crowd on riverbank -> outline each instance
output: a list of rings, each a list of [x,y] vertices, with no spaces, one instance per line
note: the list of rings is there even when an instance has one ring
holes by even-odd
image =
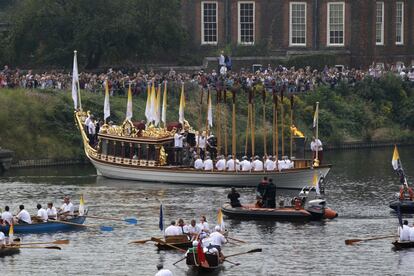
[[[81,89],[96,93],[102,93],[104,80],[108,79],[111,95],[124,95],[130,83],[134,95],[146,91],[148,83],[153,80],[157,83],[161,83],[165,80],[173,84],[184,82],[205,88],[210,87],[214,89],[231,89],[235,87],[251,87],[257,84],[261,84],[269,90],[275,88],[278,92],[283,87],[287,88],[288,92],[305,92],[314,90],[318,86],[324,85],[333,88],[341,82],[351,86],[367,78],[380,78],[389,73],[397,75],[414,86],[414,67],[407,68],[403,65],[390,65],[385,67],[373,64],[366,70],[327,66],[322,70],[313,69],[309,66],[297,69],[293,67],[289,69],[280,65],[274,67],[270,65],[255,72],[242,69],[238,71],[214,70],[208,73],[203,70],[191,73],[178,73],[171,68],[168,72],[155,72],[155,70],[131,72],[110,69],[105,73],[81,72],[79,76]],[[11,69],[6,65],[0,73],[0,88],[15,88],[59,90],[70,90],[72,82],[71,72],[55,71],[36,73],[31,70],[25,71],[17,69]]]

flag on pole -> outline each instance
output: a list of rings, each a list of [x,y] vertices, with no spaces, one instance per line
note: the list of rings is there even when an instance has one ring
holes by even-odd
[[[77,109],[78,107],[78,86],[79,78],[78,74],[77,55],[77,51],[74,51],[73,69],[72,78],[72,97],[74,104],[74,108]]]
[[[312,186],[315,187],[316,191],[316,192],[319,196],[320,192],[319,183],[317,173],[315,170],[313,177],[313,179]]]
[[[9,239],[9,243],[12,243],[14,234],[14,227],[13,223],[12,223],[9,228],[9,234],[8,232]]]
[[[147,83],[147,98],[145,112],[145,116],[147,120],[148,123],[150,120],[150,97],[151,99],[150,90],[150,83]]]
[[[161,97],[161,85],[159,85],[157,91],[157,93],[155,99],[154,117],[154,121],[155,126],[158,126],[160,122],[160,115]]]
[[[150,108],[150,122],[155,121],[156,119],[156,96],[155,85],[153,81],[151,88]]]
[[[161,119],[164,124],[165,127],[166,123],[166,117],[167,101],[167,81],[165,81],[164,84],[163,102],[162,109],[162,117]]]
[[[211,128],[213,125],[213,115],[212,108],[211,97],[211,93],[208,93],[208,111],[207,116],[208,124]]]
[[[163,207],[161,203],[160,207],[159,220],[159,228],[162,232],[164,230],[164,226],[163,211]]]
[[[319,103],[317,102],[315,111],[313,119],[313,128],[317,128],[316,127],[318,123],[318,119],[319,107]]]
[[[109,93],[109,87],[108,80],[106,80],[105,83],[105,92],[104,109],[104,120],[106,120],[109,116],[110,118],[110,110]]]
[[[79,209],[78,208],[79,212],[79,216],[83,216],[85,212],[84,202],[83,195],[80,196]]]
[[[392,165],[394,169],[394,170],[398,170],[400,168],[401,170],[401,163],[397,147],[395,144],[392,160]]]
[[[132,106],[132,98],[131,83],[129,83],[128,96],[127,105],[126,118],[127,120],[131,120],[133,115]]]
[[[220,229],[221,231],[225,231],[225,224],[223,218],[223,216],[221,208],[220,208],[218,212],[217,221],[217,222],[220,227]]]
[[[183,124],[185,119],[184,116],[185,102],[184,87],[184,83],[182,83],[181,95],[180,99],[179,112],[179,121],[182,125]]]

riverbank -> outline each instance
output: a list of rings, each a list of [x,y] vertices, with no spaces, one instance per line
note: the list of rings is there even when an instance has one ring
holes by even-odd
[[[334,89],[320,87],[316,91],[297,95],[294,102],[294,123],[307,137],[311,137],[313,133],[312,125],[315,102],[320,101],[319,126],[320,137],[328,149],[354,147],[359,144],[363,147],[377,146],[382,144],[391,145],[395,143],[411,144],[414,131],[414,94],[412,88],[405,85],[397,78],[390,76],[380,80],[366,80],[353,87],[339,86]],[[70,92],[36,90],[0,89],[0,145],[15,151],[15,160],[80,160],[85,158],[80,137],[73,118],[73,104]],[[255,106],[255,114],[256,152],[263,152],[264,136],[265,132],[268,152],[272,150],[272,105],[269,94],[266,104],[266,122],[263,124],[261,87],[256,87]],[[207,120],[206,93],[203,94],[203,106],[200,106],[201,93],[196,85],[188,84],[186,88],[186,102],[185,117],[195,129],[204,129]],[[246,139],[247,111],[248,96],[246,92],[239,90],[237,94],[236,116],[237,152],[244,152]],[[95,94],[82,91],[82,104],[85,110],[90,110],[99,118],[103,117],[104,94]],[[126,96],[115,96],[110,98],[111,108],[111,120],[118,124],[122,123],[125,117]],[[178,121],[179,87],[171,87],[168,92],[168,104],[167,121]],[[146,93],[133,96],[133,121],[139,121],[145,118]],[[285,97],[283,102],[285,129],[285,150],[289,150],[289,142],[290,104],[289,97]],[[224,124],[224,117],[227,122],[227,128],[221,131],[227,131],[229,139],[228,146],[230,150],[231,120],[230,91],[227,102],[222,109],[221,117]],[[281,116],[281,103],[278,107],[279,120]],[[215,105],[215,95],[213,95],[213,108]],[[279,121],[279,142],[281,134]],[[213,125],[213,132],[217,131]]]

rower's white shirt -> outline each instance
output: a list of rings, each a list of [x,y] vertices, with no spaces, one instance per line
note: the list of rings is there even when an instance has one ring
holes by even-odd
[[[209,240],[212,245],[216,245],[221,247],[222,245],[226,243],[226,239],[223,234],[222,234],[219,232],[214,232],[210,234],[209,239]]]
[[[57,219],[57,211],[55,207],[53,205],[52,208],[47,208],[47,214],[48,218]]]
[[[409,241],[410,239],[410,227],[407,225],[403,225],[402,230],[400,226],[400,241]]]
[[[194,164],[194,168],[200,170],[204,168],[204,163],[202,159],[200,158],[196,159],[196,160]]]
[[[194,226],[190,225],[188,227],[188,233],[192,235],[196,235],[200,233],[201,232],[201,228],[197,225]]]
[[[91,120],[88,124],[88,132],[91,136],[92,135],[96,134],[96,128],[95,123]]]
[[[6,211],[4,211],[1,215],[1,219],[4,221],[8,222],[8,223],[10,226],[13,222],[13,216],[10,212]]]
[[[44,221],[45,222],[47,222],[48,218],[47,212],[44,208],[40,208],[37,213],[37,217]]]
[[[165,235],[166,236],[170,236],[181,235],[181,230],[178,226],[172,225],[168,226],[165,230],[164,236]]]
[[[252,166],[254,171],[263,171],[263,162],[260,160],[257,159],[252,162]]]
[[[202,149],[205,149],[206,145],[206,137],[202,136],[197,136],[196,138],[197,146]]]
[[[30,214],[24,209],[20,211],[17,216],[18,219],[23,221],[29,224],[31,224],[32,223],[30,215]]]
[[[288,169],[288,166],[286,160],[278,160],[278,165],[279,171],[283,170]]]
[[[242,160],[244,161],[241,161],[240,166],[242,171],[250,171],[252,169],[252,165],[250,161],[246,160]]]
[[[210,159],[206,159],[204,162],[204,170],[211,170],[209,171],[213,170],[214,166],[213,161]]]
[[[64,203],[63,204],[61,207],[61,209],[63,213],[68,212],[69,212],[69,215],[73,215],[74,213],[74,207],[72,203],[70,201],[68,204]]]
[[[210,231],[209,226],[207,222],[203,222],[205,223],[201,223],[197,224],[198,228],[199,226],[200,232],[203,231],[209,232]]]
[[[271,171],[275,170],[275,164],[271,159],[267,159],[264,165],[264,166],[266,170],[267,171]]]
[[[189,226],[187,225],[180,226],[178,225],[177,227],[179,230],[180,235],[187,234],[189,233]]]
[[[183,142],[184,136],[180,134],[176,133],[175,132],[174,139],[174,146],[177,148],[182,148],[183,146]]]
[[[410,227],[410,229],[409,234],[411,235],[409,235],[410,241],[414,241],[414,226],[412,227]]]
[[[216,166],[217,170],[220,171],[224,171],[226,167],[226,161],[223,157],[222,159],[218,160],[215,166]]]
[[[166,269],[162,269],[158,271],[155,275],[156,276],[173,276],[173,274],[170,270]]]
[[[228,171],[232,171],[239,170],[239,164],[238,160],[234,161],[234,159],[229,159],[227,162],[226,167]]]

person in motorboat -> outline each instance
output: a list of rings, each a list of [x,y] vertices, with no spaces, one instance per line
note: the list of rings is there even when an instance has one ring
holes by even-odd
[[[405,200],[410,199],[408,200],[413,201],[414,197],[414,193],[412,188],[407,186],[408,185],[401,185],[399,195],[399,199],[401,200]]]
[[[271,178],[269,178],[268,183],[268,184],[266,187],[263,198],[264,202],[264,207],[267,208],[276,208],[276,187]]]
[[[399,241],[410,241],[410,227],[408,225],[408,221],[406,220],[404,220],[403,225],[399,227],[399,234],[400,238]]]
[[[231,207],[235,208],[236,207],[242,207],[242,206],[239,200],[240,196],[240,195],[233,186],[231,189],[231,191],[228,195],[227,198],[230,199],[230,203]]]

